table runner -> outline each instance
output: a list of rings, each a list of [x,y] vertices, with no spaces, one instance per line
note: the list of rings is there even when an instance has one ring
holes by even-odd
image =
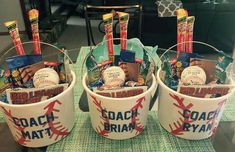
[[[150,112],[148,116],[147,127],[140,135],[134,138],[126,140],[121,141],[111,140],[104,138],[96,134],[92,129],[88,113],[84,113],[79,110],[79,105],[78,103],[83,90],[81,76],[85,73],[84,69],[82,70],[83,62],[86,56],[89,51],[89,47],[82,47],[79,54],[76,64],[72,66],[77,76],[77,81],[74,93],[75,99],[74,103],[76,111],[76,115],[75,124],[73,129],[69,135],[64,139],[47,147],[47,152],[56,151],[94,151],[157,151],[197,151],[201,152],[208,151],[206,152],[214,151],[211,140],[207,139],[198,141],[191,141],[182,139],[175,137],[166,131],[161,127],[157,117],[157,112]],[[233,95],[228,101],[225,108],[221,121],[235,121],[235,114],[234,116],[235,108],[235,95]],[[0,111],[0,122],[4,122],[3,116]]]
[[[148,116],[147,126],[143,132],[139,135],[133,138],[126,140],[113,140],[107,139],[98,135],[92,128],[89,117],[88,113],[77,112],[76,114],[75,125],[73,129],[69,135],[65,138],[58,142],[52,145],[47,147],[47,152],[59,152],[57,151],[74,152],[86,151],[90,152],[101,151],[134,152],[147,152],[151,151],[166,152],[174,152],[179,151],[186,152],[184,151],[209,152],[214,152],[214,148],[210,139],[195,141],[186,140],[175,137],[166,131],[161,127],[157,117],[157,112],[150,112]]]
[[[157,151],[161,152],[170,151],[188,151],[207,152],[211,152],[215,151],[213,147],[211,139],[207,139],[198,141],[194,141],[186,140],[179,138],[175,137],[162,128],[157,117],[157,112],[149,112],[147,124],[147,128],[138,136],[130,139],[121,141],[119,140],[113,140],[107,139],[98,135],[93,129],[90,122],[89,114],[85,113],[79,112],[78,103],[80,97],[83,89],[81,85],[78,85],[75,90],[75,102],[76,114],[75,125],[73,129],[68,137],[52,145],[48,146],[47,152],[62,151],[97,151],[121,151],[119,152],[128,151],[133,151],[137,152],[139,151],[143,152],[148,151]],[[235,121],[235,115],[233,114],[235,111],[235,99],[234,94],[227,103],[221,121]],[[77,84],[81,84],[81,79],[79,78],[82,74],[82,63],[89,50],[89,47],[82,47],[79,54],[76,64],[74,66],[77,72]]]

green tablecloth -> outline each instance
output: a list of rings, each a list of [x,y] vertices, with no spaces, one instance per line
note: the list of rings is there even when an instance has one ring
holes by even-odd
[[[78,105],[79,100],[83,90],[81,83],[82,69],[82,62],[88,52],[89,48],[87,47],[82,47],[79,54],[76,64],[72,65],[77,76],[77,83],[75,89],[75,103],[76,115],[75,124],[73,129],[69,135],[64,139],[47,147],[47,152],[56,151],[64,151],[68,152],[81,151],[119,151],[123,152],[130,151],[142,151],[140,152],[149,151],[186,151],[209,152],[214,151],[212,144],[211,139],[207,139],[198,141],[191,141],[182,139],[175,137],[166,131],[161,127],[157,117],[157,112],[149,112],[147,124],[147,128],[138,136],[134,138],[122,141],[112,140],[107,139],[100,136],[93,130],[89,118],[89,114],[80,111]],[[234,116],[235,108],[235,96],[233,95],[227,103],[221,121],[235,121],[235,114]],[[2,114],[0,112],[0,121],[4,121]]]
[[[65,152],[74,151],[118,151],[122,152],[131,151],[142,151],[140,152],[149,151],[186,151],[209,152],[214,151],[211,139],[207,139],[198,141],[191,141],[182,139],[175,137],[166,131],[161,127],[157,117],[157,112],[149,112],[147,124],[147,128],[138,136],[134,138],[122,141],[114,140],[107,139],[98,135],[92,128],[89,117],[88,113],[79,112],[78,107],[78,103],[82,90],[81,81],[80,76],[82,75],[81,70],[82,66],[82,62],[86,55],[88,51],[89,47],[82,47],[78,59],[74,67],[76,69],[78,78],[78,84],[75,91],[75,107],[77,111],[76,116],[75,125],[69,136],[62,140],[52,145],[48,146],[47,150],[48,152],[61,151],[67,151]],[[227,104],[221,121],[235,121],[235,114],[234,116],[235,108],[235,99],[234,95]]]

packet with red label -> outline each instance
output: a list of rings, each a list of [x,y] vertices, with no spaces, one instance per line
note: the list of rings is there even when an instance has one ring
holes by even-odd
[[[121,46],[121,50],[126,50],[127,33],[127,31],[129,18],[129,14],[127,13],[121,12],[117,12],[119,17],[120,30],[120,34],[121,42],[120,41]]]
[[[113,13],[107,13],[109,14],[104,14],[103,17],[104,24],[106,36],[107,46],[108,50],[109,60],[111,60],[114,64],[114,53],[113,38],[113,28],[112,30],[113,26],[112,28],[113,24]]]
[[[177,58],[180,52],[185,52],[185,44],[182,42],[185,42],[186,38],[186,32],[187,24],[187,20],[188,12],[186,10],[182,9],[179,9],[176,11],[177,15],[177,44],[178,42],[177,49]]]
[[[9,22],[5,22],[4,24],[8,29],[9,32],[14,45],[16,50],[17,55],[25,55],[25,52],[23,47],[21,41],[18,30],[17,23],[16,21],[7,21]]]
[[[191,16],[187,17],[187,22],[186,37],[186,41],[190,41],[184,45],[186,45],[186,52],[188,53],[192,53],[193,51],[193,42],[192,44],[193,38],[193,31],[195,18],[194,16]]]
[[[39,32],[38,23],[39,11],[35,9],[33,9],[29,11],[28,16],[29,14],[29,18],[31,25],[32,35],[34,43],[34,54],[41,54],[40,43]]]

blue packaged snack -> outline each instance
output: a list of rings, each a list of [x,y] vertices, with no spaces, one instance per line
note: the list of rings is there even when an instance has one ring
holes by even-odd
[[[120,60],[124,62],[136,63],[135,62],[135,52],[127,50],[122,50],[120,53]]]
[[[9,70],[23,67],[36,63],[42,61],[42,55],[26,55],[22,56],[16,56],[10,57],[6,59],[6,63]]]
[[[174,64],[171,65],[170,62],[171,62],[168,55],[164,55],[164,58],[162,72],[162,78],[161,78],[164,83],[170,88],[174,90],[177,90],[177,88],[179,80],[178,76],[176,74],[176,70]]]
[[[115,55],[115,59],[114,57],[115,61],[114,59],[114,65],[117,66],[118,66],[120,61],[121,61],[120,56],[121,55]]]
[[[12,82],[13,87],[32,88],[33,86],[33,77],[34,73],[40,69],[41,69],[45,67],[43,62],[42,61],[40,62],[23,67],[19,68],[11,69],[10,72],[9,79],[11,79],[11,84]]]

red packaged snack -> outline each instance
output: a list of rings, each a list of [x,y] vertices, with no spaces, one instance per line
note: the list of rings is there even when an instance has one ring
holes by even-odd
[[[39,13],[38,10],[34,9],[33,9],[29,11],[28,16],[29,14],[29,18],[31,25],[32,35],[34,43],[34,54],[41,54],[40,43],[39,33],[38,22]]]
[[[7,27],[11,37],[16,50],[17,55],[25,55],[25,52],[23,47],[21,41],[18,30],[17,23],[16,21],[7,21],[9,22],[5,22],[4,25]]]

